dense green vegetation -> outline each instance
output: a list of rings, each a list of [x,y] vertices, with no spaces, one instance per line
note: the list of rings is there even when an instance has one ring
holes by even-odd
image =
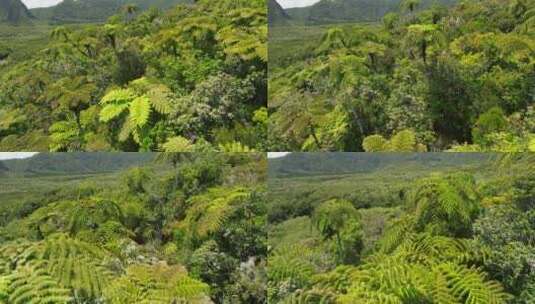
[[[111,171],[103,165],[117,159],[120,155],[93,153],[73,155],[45,155],[32,160],[31,164],[46,168],[51,159],[71,164],[53,172],[38,170],[13,170],[7,175],[0,175],[0,294],[0,303],[10,304],[27,303],[116,303],[120,304],[141,303],[266,303],[266,276],[265,272],[267,243],[265,208],[265,179],[267,163],[262,154],[155,154],[123,156],[130,159],[131,165],[118,166]],[[21,168],[10,161],[3,161],[6,168]],[[88,161],[83,168],[75,161],[84,159]],[[137,159],[138,166],[131,167]]]
[[[388,158],[364,169],[342,170],[337,174],[330,167],[344,168],[348,162],[363,163],[381,155],[331,153],[328,159],[330,166],[322,166],[317,164],[327,156],[318,154],[292,154],[291,160],[276,160],[278,174],[270,174],[268,214],[269,223],[268,292],[270,303],[375,303],[404,304],[425,303],[472,304],[495,303],[528,304],[535,302],[535,268],[533,264],[535,256],[535,180],[533,155],[480,155],[476,157],[464,154],[442,154],[433,159],[433,155],[390,154],[382,156]],[[281,163],[292,163],[301,158],[301,163],[290,169],[282,169]]]
[[[43,33],[28,25],[21,30],[6,26],[13,34],[0,42],[0,97],[0,151],[110,151],[239,151],[264,150],[267,127],[267,21],[265,0],[243,1],[222,0],[217,2],[201,0],[193,4],[182,4],[165,11],[154,9],[139,11],[136,5],[127,5],[117,14],[109,18],[106,24],[59,26],[50,31],[50,40],[36,34],[36,41],[20,37],[27,33]],[[45,25],[35,24],[37,29]]]
[[[269,94],[271,151],[444,151],[535,151],[535,134],[533,113],[535,72],[535,0],[501,0],[461,1],[452,8],[434,4],[426,9],[419,9],[423,2],[416,0],[406,0],[401,3],[402,10],[384,15],[382,23],[369,23],[311,26],[273,26],[270,32]]]

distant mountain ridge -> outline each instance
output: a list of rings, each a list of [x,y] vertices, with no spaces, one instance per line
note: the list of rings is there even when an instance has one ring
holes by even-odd
[[[283,157],[271,159],[269,159],[269,175],[273,177],[294,176],[319,175],[360,173],[371,172],[386,168],[391,165],[410,164],[431,168],[436,166],[440,167],[449,166],[460,166],[472,164],[477,164],[492,159],[495,155],[482,153],[412,153],[292,153]]]
[[[28,9],[24,3],[20,0],[0,0],[0,23],[18,24],[25,23],[29,22],[33,17],[33,16]]]
[[[8,172],[9,170],[9,169],[1,160],[0,163],[0,176],[2,176]]]
[[[268,0],[268,24],[270,25],[287,23],[290,19],[290,17],[287,13],[282,7],[276,0]]]
[[[111,153],[40,153],[25,159],[17,159],[0,161],[0,171],[8,172],[12,174],[32,174],[36,173],[43,174],[54,174],[77,173],[82,174],[87,173],[108,172],[115,171],[145,164],[153,160],[156,155],[153,153]]]
[[[138,6],[140,10],[145,10],[149,8],[154,7],[162,9],[166,9],[179,4],[186,4],[193,3],[195,0],[64,0],[55,6],[44,8],[37,8],[30,10],[38,19],[47,20],[58,23],[82,22],[102,22],[111,16],[119,12],[121,8],[128,4],[132,4]]]
[[[347,22],[371,22],[381,20],[383,16],[390,12],[394,12],[399,11],[402,0],[322,0],[311,6],[286,9],[285,11],[295,23],[318,24]],[[444,5],[450,5],[455,4],[458,0],[422,0],[420,7],[424,8],[436,3]]]

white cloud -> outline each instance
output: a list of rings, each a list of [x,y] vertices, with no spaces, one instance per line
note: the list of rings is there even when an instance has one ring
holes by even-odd
[[[290,153],[291,152],[268,152],[268,158],[277,158],[282,157]]]
[[[55,5],[63,1],[64,0],[22,0],[22,1],[28,8],[47,7]]]
[[[283,8],[302,7],[304,7],[312,5],[320,1],[321,0],[276,0]]]
[[[27,158],[32,156],[38,152],[0,152],[0,160],[12,159],[16,159]]]

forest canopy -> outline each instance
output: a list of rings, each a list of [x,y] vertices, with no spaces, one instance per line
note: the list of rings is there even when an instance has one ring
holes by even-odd
[[[295,26],[290,20],[279,26],[273,26],[270,31],[269,98],[271,149],[279,151],[366,151],[370,152],[391,151],[405,152],[416,151],[501,151],[514,152],[535,150],[535,134],[533,113],[535,80],[535,0],[504,0],[460,1],[452,7],[437,4],[425,7],[420,0],[404,0],[395,12],[386,13],[381,22],[355,23],[315,26]]]
[[[55,27],[44,45],[36,46],[33,41],[15,48],[0,45],[0,53],[5,52],[0,71],[0,149],[4,151],[161,151],[173,152],[218,151],[240,152],[264,149],[267,126],[267,21],[265,0],[243,1],[214,1],[200,0],[193,4],[181,4],[164,11],[155,8],[143,11],[134,5],[125,5],[120,12],[109,18],[105,24],[63,25]],[[36,53],[22,58],[16,55],[31,46]],[[20,39],[15,34],[12,39]]]
[[[460,158],[453,153],[443,153],[442,160],[415,162],[406,154],[387,154],[396,165],[377,167],[368,171],[341,172],[310,170],[306,167],[315,167],[320,154],[296,154],[292,159],[301,159],[301,165],[287,170],[285,175],[269,176],[268,230],[269,236],[268,298],[270,303],[364,303],[412,304],[419,303],[477,304],[529,304],[535,302],[535,192],[534,155],[482,155],[479,160],[469,157]],[[339,156],[337,165],[340,169],[351,157],[356,163],[369,157],[361,153],[331,153]],[[310,175],[303,176],[302,171],[307,171]],[[332,156],[331,165],[337,163]],[[397,155],[397,162],[392,156]]]
[[[139,165],[123,166],[110,171],[93,162],[85,168],[76,169],[75,159],[97,159],[104,163],[118,155],[87,153],[74,158],[66,155],[47,155],[33,160],[32,164],[47,163],[52,159],[69,163],[70,172],[41,173],[37,168],[31,175],[15,170],[0,178],[0,214],[0,304],[76,304],[189,303],[193,304],[226,303],[266,303],[266,265],[267,245],[265,197],[265,179],[267,167],[265,156],[260,154],[184,154],[166,153],[156,155],[136,156]],[[5,161],[7,167],[13,168],[10,161]]]

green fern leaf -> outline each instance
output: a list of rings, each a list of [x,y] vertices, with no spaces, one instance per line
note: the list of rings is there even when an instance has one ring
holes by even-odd
[[[131,102],[129,110],[130,110],[130,119],[136,126],[143,127],[148,121],[149,116],[151,112],[151,107],[149,98],[146,96],[142,96],[136,98]]]
[[[155,85],[146,94],[149,99],[151,104],[155,111],[161,114],[169,114],[172,112],[173,108],[170,101],[171,91],[166,86],[162,85]]]
[[[193,144],[187,139],[183,137],[179,136],[178,137],[174,137],[169,139],[166,143],[162,145],[163,150],[166,152],[193,152],[194,148]]]
[[[101,104],[116,103],[128,103],[132,101],[136,96],[135,92],[133,90],[129,89],[116,89],[118,90],[113,90],[111,91],[102,98],[100,102]]]
[[[100,121],[104,122],[108,122],[117,117],[127,109],[129,105],[125,103],[126,104],[115,104],[111,103],[104,106],[104,107],[101,111],[99,115],[100,115]]]

